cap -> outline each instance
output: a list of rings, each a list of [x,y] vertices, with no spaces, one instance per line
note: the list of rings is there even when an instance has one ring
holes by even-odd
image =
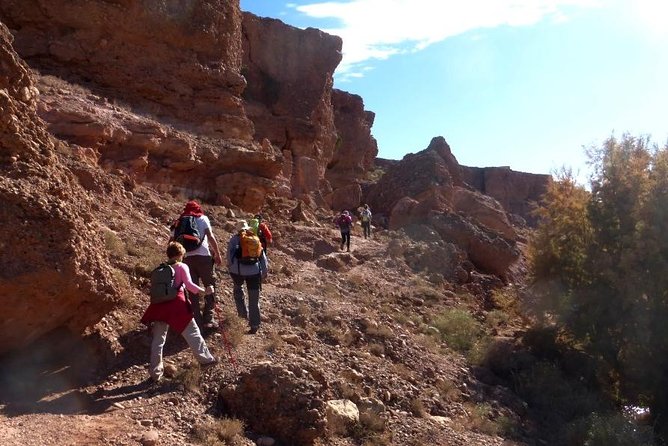
[[[242,220],[238,222],[236,228],[238,233],[239,232],[246,230],[250,230],[251,229],[246,220]]]

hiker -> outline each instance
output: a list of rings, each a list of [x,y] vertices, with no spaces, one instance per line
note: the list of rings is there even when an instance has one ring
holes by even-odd
[[[360,213],[361,219],[361,223],[363,231],[364,237],[365,239],[371,236],[371,220],[372,214],[368,204],[364,204],[364,205]]]
[[[207,292],[204,296],[204,307],[202,312],[200,305],[200,296],[196,294],[191,295],[190,299],[194,317],[197,324],[201,330],[216,328],[217,324],[214,317],[216,281],[214,270],[214,265],[222,265],[222,260],[218,244],[211,227],[208,217],[204,214],[200,205],[196,201],[192,200],[187,202],[184,209],[179,218],[172,227],[172,234],[170,241],[180,241],[187,250],[183,261],[189,268],[193,282],[199,284],[200,278]]]
[[[352,226],[352,218],[348,210],[343,210],[339,216],[333,221],[339,229],[341,234],[341,243],[340,250],[343,250],[345,244],[347,247],[347,251],[350,252],[350,234]]]
[[[149,373],[152,379],[156,382],[161,381],[163,374],[163,351],[169,328],[182,335],[199,363],[204,366],[215,364],[217,360],[210,352],[193,317],[192,309],[189,304],[184,291],[186,288],[191,294],[200,293],[212,293],[213,286],[208,289],[202,288],[193,282],[187,264],[182,263],[186,250],[182,245],[176,242],[170,242],[166,251],[168,263],[174,271],[173,282],[178,291],[175,298],[166,302],[150,304],[141,319],[142,323],[150,327],[152,334]]]
[[[266,222],[263,218],[261,214],[256,214],[248,223],[251,228],[255,234],[259,237],[261,244],[266,255],[267,252],[267,246],[273,242],[272,234]]]
[[[233,282],[233,296],[239,317],[248,320],[250,328],[249,333],[254,334],[258,331],[261,321],[259,300],[262,280],[266,279],[268,271],[268,263],[266,255],[257,236],[245,220],[237,222],[236,233],[229,239],[227,254],[227,267]],[[248,295],[248,307],[246,307],[243,286],[245,282]]]

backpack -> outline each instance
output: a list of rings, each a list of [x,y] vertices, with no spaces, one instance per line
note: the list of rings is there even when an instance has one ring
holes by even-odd
[[[237,251],[236,255],[239,259],[239,263],[243,264],[252,265],[256,264],[260,260],[263,250],[260,238],[254,234],[252,230],[241,231],[239,235],[239,248]]]
[[[195,250],[202,244],[203,238],[199,230],[197,223],[197,217],[189,215],[179,217],[175,224],[174,235],[174,240],[183,245],[187,252]]]
[[[258,219],[254,218],[248,221],[248,224],[252,230],[256,235],[259,235],[259,225],[260,223]]]
[[[337,226],[343,231],[350,230],[351,226],[351,219],[350,217],[345,215],[341,215],[337,220]]]
[[[177,297],[179,290],[174,283],[175,271],[169,263],[162,263],[154,269],[151,274],[151,282],[149,295],[150,295],[150,303],[160,303],[170,301]]]

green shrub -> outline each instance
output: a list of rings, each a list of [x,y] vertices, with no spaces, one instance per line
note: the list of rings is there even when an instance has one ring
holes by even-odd
[[[440,331],[441,337],[447,344],[450,347],[457,351],[466,352],[472,348],[482,333],[480,324],[466,309],[455,308],[445,311],[434,320],[432,325]]]

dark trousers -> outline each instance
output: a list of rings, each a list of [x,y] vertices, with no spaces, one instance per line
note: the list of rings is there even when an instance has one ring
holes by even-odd
[[[370,237],[371,233],[370,225],[370,221],[362,221],[362,223],[361,223],[364,235],[364,238]]]
[[[212,256],[198,256],[186,256],[183,261],[189,267],[192,281],[198,285],[201,279],[203,288],[213,284],[215,290],[216,281],[214,271],[214,262]],[[209,294],[204,296],[204,306],[203,311],[200,306],[200,296],[195,293],[189,293],[190,302],[194,318],[197,324],[202,329],[203,325],[214,321],[215,294],[214,290],[214,294]]]
[[[251,328],[260,326],[261,319],[259,302],[260,298],[261,283],[262,279],[260,274],[252,276],[243,276],[238,274],[230,273],[232,279],[234,284],[233,289],[233,294],[238,316],[249,321]],[[248,293],[248,308],[246,306],[243,288],[245,282]]]
[[[344,245],[346,245],[349,252],[350,248],[350,232],[341,232],[341,249],[343,249]]]

